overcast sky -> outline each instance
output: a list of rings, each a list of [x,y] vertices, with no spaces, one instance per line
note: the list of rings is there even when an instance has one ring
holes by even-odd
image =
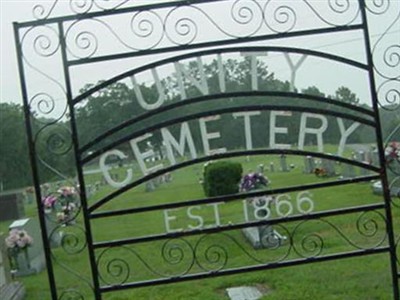
[[[12,22],[17,21],[33,20],[32,10],[35,4],[44,3],[48,7],[54,3],[54,0],[42,1],[20,0],[0,0],[1,6],[1,92],[0,101],[22,103],[14,43]],[[340,73],[340,70],[329,69],[324,72],[324,80],[318,81],[318,76],[311,76],[311,74],[319,74],[324,67],[314,61],[306,59],[303,65],[298,71],[296,81],[296,85],[299,89],[315,85],[327,94],[333,94],[337,87],[344,85],[349,86],[362,100],[370,97],[365,86],[354,80],[354,75],[350,72]],[[361,36],[353,34],[337,34],[334,39],[330,38],[311,38],[297,39],[298,45],[304,46],[323,51],[334,52],[336,51],[347,57],[364,59],[364,51]],[[86,83],[108,78],[126,70],[126,65],[121,64],[121,69],[115,68],[107,73],[107,67],[104,73],[100,73],[93,70],[88,69],[85,75],[85,80],[77,74],[74,80],[76,90]],[[388,25],[387,21],[395,18],[400,10],[400,1],[394,0],[395,5],[391,12],[390,19],[386,14],[384,18],[378,19],[371,21],[371,31],[374,37],[377,38],[377,34],[383,32]],[[274,72],[279,79],[288,80],[290,77],[290,70],[283,57],[268,60],[270,70]],[[400,44],[400,21],[391,28],[390,36],[396,44]],[[132,67],[135,61],[131,59]],[[58,5],[64,4],[59,1]]]

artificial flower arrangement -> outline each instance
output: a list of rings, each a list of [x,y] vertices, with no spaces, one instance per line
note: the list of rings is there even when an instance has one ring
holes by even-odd
[[[42,198],[42,202],[45,213],[50,213],[55,212],[57,221],[66,225],[68,225],[72,220],[72,212],[76,210],[77,206],[76,205],[76,199],[77,193],[74,187],[67,186],[63,186],[58,189],[56,193],[48,195]]]
[[[33,244],[33,239],[25,230],[15,229],[11,229],[8,236],[5,240],[6,245],[7,247],[9,258],[11,264],[13,269],[18,269],[18,261],[17,257],[20,252],[25,252],[26,257],[27,255],[27,251],[25,250]]]
[[[240,191],[243,192],[254,190],[258,189],[262,187],[266,187],[270,182],[269,179],[262,174],[260,173],[251,172],[243,176],[243,177],[240,183]]]
[[[257,173],[251,172],[242,177],[242,179],[240,183],[240,191],[243,192],[251,191],[256,190],[267,187],[270,183],[270,180],[265,176],[261,173]],[[273,196],[262,196],[258,197],[254,197],[247,199],[248,203],[253,205],[256,206],[261,206],[266,204],[270,205],[275,202],[275,197]]]
[[[57,202],[57,197],[53,195],[49,195],[45,197],[43,197],[42,202],[43,206],[45,210],[45,212],[50,212],[54,209],[55,205]]]
[[[400,162],[400,142],[390,142],[385,149],[385,155],[387,163],[389,164],[396,160]]]

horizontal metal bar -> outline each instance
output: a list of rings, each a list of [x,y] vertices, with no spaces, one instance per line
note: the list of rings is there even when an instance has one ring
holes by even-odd
[[[270,91],[244,91],[240,92],[213,94],[191,98],[168,105],[160,107],[157,109],[149,111],[141,115],[126,121],[118,125],[106,132],[98,136],[80,148],[80,153],[83,153],[106,138],[128,126],[129,126],[156,116],[171,110],[192,105],[198,103],[221,100],[227,98],[252,97],[281,97],[306,100],[330,104],[345,108],[353,111],[362,113],[372,117],[374,116],[373,111],[357,106],[329,98],[318,96],[292,92]]]
[[[361,162],[323,153],[300,150],[282,149],[260,149],[256,150],[235,151],[217,154],[210,156],[206,156],[188,161],[185,161],[162,169],[145,176],[111,193],[102,199],[101,199],[88,208],[90,212],[92,212],[119,195],[147,181],[157,177],[165,173],[174,171],[184,167],[211,160],[217,160],[225,158],[237,157],[251,155],[251,156],[258,155],[268,155],[281,154],[290,155],[311,156],[334,160],[367,169],[376,172],[380,172],[380,169],[371,165],[368,165]],[[373,176],[367,176],[367,178],[371,177],[371,181]]]
[[[174,0],[176,1],[170,1],[154,4],[149,4],[137,6],[123,8],[113,9],[108,9],[100,11],[94,12],[89,12],[82,14],[70,15],[59,17],[40,19],[32,21],[20,22],[17,23],[17,27],[20,28],[28,27],[45,25],[55,23],[70,21],[90,19],[98,17],[109,16],[128,13],[150,10],[156,9],[160,9],[172,7],[186,6],[194,4],[198,4],[215,2],[219,2],[230,1],[228,0],[178,0],[180,1]]]
[[[323,109],[311,107],[302,107],[286,105],[275,105],[260,104],[256,105],[247,105],[239,107],[234,107],[220,108],[198,113],[192,114],[162,122],[144,129],[141,129],[115,141],[100,149],[92,153],[81,160],[82,165],[88,162],[107,151],[112,149],[119,145],[137,137],[143,136],[147,133],[172,125],[181,123],[187,121],[204,117],[215,114],[221,114],[248,111],[275,111],[280,110],[289,111],[304,112],[327,115],[351,120],[374,127],[376,125],[374,121],[367,120],[360,117],[351,115],[347,113],[332,111],[327,109]]]
[[[158,234],[141,237],[124,239],[102,242],[96,242],[92,245],[95,249],[128,245],[140,243],[143,243],[160,240],[205,234],[217,233],[218,232],[235,230],[250,227],[266,225],[271,225],[294,222],[304,220],[310,220],[353,213],[362,212],[386,208],[384,203],[380,203],[378,204],[373,204],[361,206],[331,210],[321,212],[311,213],[304,215],[297,215],[281,218],[234,224],[225,225],[216,227],[192,230],[179,232]]]
[[[158,54],[203,48],[213,47],[245,43],[278,39],[296,37],[302,37],[307,36],[350,31],[362,29],[362,24],[357,24],[355,25],[351,25],[339,26],[331,28],[324,28],[304,30],[282,33],[277,33],[248,37],[244,37],[233,39],[220,40],[211,42],[194,43],[192,44],[166,47],[162,48],[143,50],[110,55],[106,55],[97,57],[74,60],[67,62],[68,66],[72,66],[105,61],[128,58],[153,54]],[[358,63],[361,67],[362,64]]]
[[[309,263],[324,262],[364,256],[383,253],[390,251],[388,247],[379,247],[374,249],[359,250],[316,257],[289,260],[275,263],[254,265],[255,266],[242,267],[216,271],[204,272],[181,276],[134,282],[111,286],[109,285],[100,287],[100,291],[103,293],[134,288],[144,287],[172,283],[209,278],[230,275],[239,274],[254,271],[268,270],[286,267],[303,265]]]
[[[125,72],[103,82],[75,98],[72,102],[75,104],[103,88],[113,83],[140,72],[174,62],[198,56],[204,56],[214,54],[220,54],[244,51],[259,52],[285,52],[309,55],[339,62],[353,66],[362,69],[367,70],[367,65],[361,63],[347,58],[315,50],[291,47],[265,46],[246,46],[244,47],[238,47],[220,48],[207,50],[175,56],[142,66]]]
[[[379,175],[369,175],[371,176],[351,178],[326,182],[309,184],[305,184],[298,186],[293,186],[282,188],[246,193],[237,194],[225,196],[211,197],[213,198],[198,199],[180,202],[175,202],[164,204],[133,208],[128,209],[99,212],[95,212],[89,216],[93,219],[119,216],[123,215],[148,212],[157,210],[178,208],[197,205],[201,205],[222,202],[231,202],[252,197],[258,197],[305,190],[310,190],[322,188],[334,187],[357,183],[379,179]]]

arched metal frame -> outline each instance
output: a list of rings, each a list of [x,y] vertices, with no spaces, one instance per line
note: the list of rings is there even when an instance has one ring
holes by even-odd
[[[75,161],[81,208],[77,214],[83,213],[83,227],[76,226],[76,230],[83,234],[84,240],[78,241],[78,233],[67,234],[64,241],[71,236],[76,242],[70,254],[82,254],[86,248],[91,271],[90,278],[82,278],[97,299],[101,299],[103,293],[131,288],[184,281],[294,265],[381,253],[388,253],[390,261],[394,299],[400,299],[398,264],[396,253],[399,237],[393,225],[392,209],[399,207],[391,198],[386,169],[385,148],[378,107],[400,99],[398,87],[400,74],[386,73],[378,65],[375,51],[400,17],[400,12],[375,44],[371,43],[368,22],[369,16],[382,16],[397,5],[396,1],[369,2],[361,1],[327,1],[325,11],[321,11],[308,0],[299,1],[295,4],[281,4],[277,1],[230,1],[212,0],[204,1],[190,0],[135,6],[130,6],[131,2],[124,0],[108,3],[98,0],[75,2],[70,0],[69,7],[73,14],[59,17],[50,17],[59,3],[55,0],[49,8],[34,6],[35,21],[14,24],[14,29],[31,163],[52,298],[84,297],[79,290],[69,289],[59,290],[53,264],[56,259],[50,247],[49,235],[42,203],[40,168],[44,166],[62,179],[70,180],[36,153],[43,132],[68,119],[70,128],[46,138],[53,154],[72,153]],[[101,153],[152,130],[194,119],[220,113],[235,112],[242,110],[285,110],[310,112],[348,118],[375,128],[379,157],[379,166],[370,165],[336,156],[299,150],[273,149],[238,151],[214,155],[213,160],[239,156],[273,154],[284,154],[328,158],[370,170],[373,174],[355,178],[229,196],[223,196],[113,211],[98,211],[101,206],[134,187],[165,173],[208,160],[207,156],[168,167],[141,178],[89,205],[86,194],[83,166]],[[75,107],[84,99],[112,83],[145,70],[182,59],[210,54],[227,53],[241,50],[298,53],[336,61],[365,71],[368,76],[372,102],[372,110],[341,103],[335,100],[292,92],[275,92],[247,91],[203,96],[164,106],[126,121],[84,145],[79,144],[78,133],[79,129],[75,117]],[[96,242],[93,237],[91,227],[95,219],[210,203],[227,202],[249,197],[365,182],[375,179],[382,180],[384,202],[374,204],[326,211],[281,219],[229,225],[183,232],[162,234],[109,241]],[[126,127],[183,106],[217,99],[242,97],[270,96],[328,103],[347,109],[345,113],[332,110],[284,105],[278,107],[269,105],[247,105],[207,111],[164,121],[143,130],[138,130],[93,152],[88,152],[92,147]],[[244,43],[333,33],[356,32],[363,34],[366,63],[355,61],[336,55],[305,49],[286,47],[244,47]],[[150,64],[144,65],[108,80],[80,95],[73,96],[70,70],[87,64],[155,54],[165,54],[173,52],[185,53]],[[278,226],[291,238],[289,248],[276,261],[266,262],[252,256],[229,235],[229,231],[267,223]],[[321,246],[318,253],[309,253],[293,244],[298,229],[306,220],[317,220],[328,225],[342,236],[355,250],[320,256]],[[362,213],[356,221],[358,233],[363,234],[360,222],[367,214],[373,214],[385,224],[385,235],[372,247],[363,248],[355,244],[325,218],[352,213]],[[162,252],[164,261],[173,265],[175,258],[183,262],[183,257],[168,257],[175,248],[182,255],[186,246],[189,259],[186,268],[173,275],[163,274],[153,269],[129,245],[163,240]],[[227,249],[210,244],[203,254],[212,263],[207,256],[209,251],[218,251],[219,265],[210,267],[200,260],[201,244],[213,234],[219,234],[235,244],[257,264],[236,268],[226,268]],[[155,277],[147,280],[129,281],[129,266],[115,258],[107,262],[107,267],[117,264],[121,272],[114,276],[115,282],[109,282],[99,270],[103,257],[116,248],[136,256]],[[107,22],[107,17],[131,15],[131,35],[148,46],[136,47],[128,43]],[[104,42],[92,31],[79,29],[80,25],[91,21],[110,31],[120,45],[110,52],[101,48]],[[212,17],[210,6],[221,3],[231,9],[230,21],[248,31],[239,35]],[[23,48],[32,45],[35,55],[42,59],[55,58],[61,75],[61,80],[33,63],[28,56],[29,51]],[[61,93],[61,102],[44,87],[36,91],[29,84],[27,69],[32,70]],[[392,71],[400,66],[398,44],[394,43],[384,48],[383,63]],[[187,9],[203,18],[220,35],[214,39],[205,35],[196,19],[177,15],[177,11]],[[64,103],[60,114],[38,128],[34,121],[35,112],[50,116],[60,102]],[[298,25],[303,9],[315,17],[314,26],[302,27]],[[289,251],[297,252],[299,259],[288,259]],[[29,42],[30,35],[37,30],[44,30],[38,34]],[[286,225],[300,220],[292,231]],[[184,237],[198,238],[194,245]],[[306,238],[317,238],[315,246],[324,242],[315,236]],[[191,273],[194,264],[202,270]],[[370,216],[370,220],[376,225],[378,221]]]

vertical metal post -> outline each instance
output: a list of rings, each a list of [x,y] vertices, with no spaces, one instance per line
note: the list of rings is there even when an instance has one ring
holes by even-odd
[[[86,195],[85,185],[79,150],[78,135],[74,110],[69,69],[66,49],[66,43],[64,35],[64,30],[62,22],[58,22],[59,36],[61,49],[63,68],[66,90],[66,94],[70,117],[70,122],[72,134],[73,147],[78,180],[79,182],[79,190],[82,208],[83,208],[85,231],[92,276],[93,287],[95,295],[94,294],[96,300],[101,300],[101,294],[99,286],[97,267],[95,254],[94,252],[92,235]]]
[[[395,300],[400,299],[399,285],[397,269],[396,247],[391,206],[391,199],[386,169],[386,162],[384,150],[384,143],[379,113],[378,99],[374,74],[374,64],[371,50],[371,46],[366,9],[367,11],[365,0],[359,0],[362,22],[365,45],[366,57],[367,58],[369,81],[371,94],[372,104],[374,110],[376,123],[376,132],[378,147],[379,160],[381,168],[381,179],[385,204],[386,223],[390,255],[390,262],[392,274],[393,294]]]
[[[32,178],[35,189],[35,193],[37,204],[37,208],[41,230],[41,235],[43,243],[47,271],[50,288],[51,296],[53,300],[58,299],[57,295],[57,291],[52,261],[51,257],[51,253],[43,206],[41,200],[40,181],[36,156],[35,142],[34,141],[31,120],[30,108],[28,100],[23,61],[23,53],[19,33],[19,25],[15,21],[13,24],[15,43],[17,54],[18,67],[19,73],[22,97],[24,108],[25,125],[27,134],[27,140],[32,174]]]

